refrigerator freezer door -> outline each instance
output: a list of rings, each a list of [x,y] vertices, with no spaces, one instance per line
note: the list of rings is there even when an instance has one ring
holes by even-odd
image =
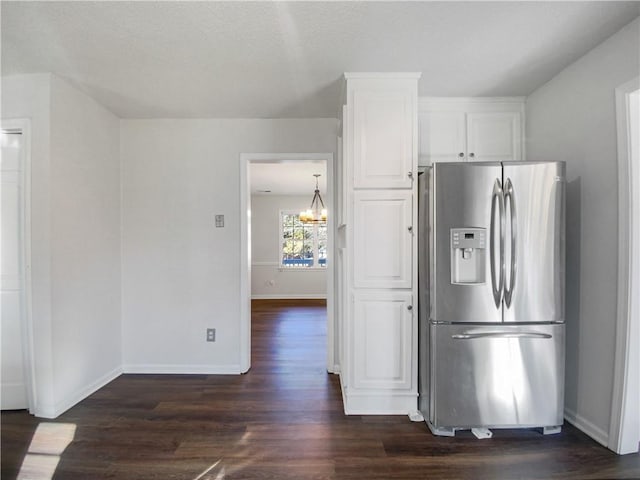
[[[564,322],[564,191],[565,179],[564,162],[504,162],[503,175],[506,220],[504,322]]]
[[[435,322],[450,322],[494,323],[503,321],[499,296],[496,302],[494,291],[502,292],[498,285],[501,277],[500,230],[499,213],[502,209],[500,189],[502,182],[502,168],[500,163],[435,163],[431,172],[431,210],[430,227],[433,237],[430,256],[430,298],[431,302],[430,319]],[[454,256],[459,256],[459,261],[468,263],[474,268],[478,268],[473,255],[479,255],[484,261],[484,269],[472,272],[473,282],[452,283],[456,276],[452,269]],[[485,235],[484,252],[477,251],[474,244],[464,245],[464,231],[475,238],[474,229],[483,229]],[[491,228],[492,210],[494,210],[494,228]],[[461,244],[457,249],[456,234]],[[478,279],[483,273],[484,281]],[[495,245],[495,252],[490,246]]]
[[[431,404],[429,421],[434,429],[444,431],[451,429],[477,427],[501,428],[518,427],[540,427],[561,425],[563,421],[564,347],[564,324],[530,325],[435,325],[431,324]]]

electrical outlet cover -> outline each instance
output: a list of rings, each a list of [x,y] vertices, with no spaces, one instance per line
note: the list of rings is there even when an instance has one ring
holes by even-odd
[[[209,342],[215,342],[215,328],[208,328],[206,332],[206,341]]]

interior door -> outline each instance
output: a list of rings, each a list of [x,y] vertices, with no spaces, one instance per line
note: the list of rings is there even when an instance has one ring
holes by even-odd
[[[502,172],[501,163],[438,163],[433,166],[431,186],[432,216],[429,226],[433,236],[430,258],[430,293],[431,305],[430,320],[437,322],[502,322],[501,298],[494,293],[499,290],[500,271],[500,232],[499,225],[492,231],[491,227],[492,213],[498,218],[499,202],[499,189],[501,185]],[[483,269],[476,282],[461,281],[455,284],[452,275],[455,259],[464,262],[482,257],[482,263],[473,267]],[[461,229],[474,229],[472,233],[484,232],[485,240],[483,248],[475,248],[465,252],[463,248],[453,248],[453,235]],[[461,259],[462,254],[470,257]],[[492,242],[495,250],[492,256]]]
[[[504,162],[504,168],[506,233],[505,250],[505,275],[504,322],[564,322],[564,266],[565,262],[564,241],[564,197],[565,171],[563,162]]]
[[[2,146],[1,156],[2,204],[1,213],[2,217],[1,252],[1,346],[2,350],[1,361],[0,406],[3,409],[27,409],[27,399],[22,344],[22,333],[24,314],[24,259],[23,244],[24,226],[23,167],[21,141],[21,135],[2,132],[0,139]]]

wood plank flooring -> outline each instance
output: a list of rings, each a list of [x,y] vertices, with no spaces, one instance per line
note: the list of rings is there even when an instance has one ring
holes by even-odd
[[[2,412],[1,479],[15,479],[22,468],[21,478],[74,480],[79,479],[178,479],[182,480],[251,479],[566,479],[640,478],[640,455],[617,456],[566,423],[560,435],[545,437],[535,430],[496,430],[492,439],[479,441],[468,432],[459,432],[455,438],[438,438],[431,435],[424,423],[413,423],[405,416],[344,416],[338,377],[325,372],[325,304],[319,301],[254,301],[252,308],[252,370],[243,376],[171,375],[123,375],[54,421],[35,418],[23,412]],[[61,451],[65,443],[65,435],[72,442]]]

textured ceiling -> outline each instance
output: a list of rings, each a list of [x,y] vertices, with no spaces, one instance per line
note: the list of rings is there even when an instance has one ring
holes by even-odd
[[[50,71],[66,78],[121,117],[136,118],[165,117],[235,117],[264,118],[337,116],[341,90],[341,74],[346,71],[415,71],[423,74],[419,84],[419,95],[472,96],[526,95],[640,14],[639,2],[208,2],[11,2],[2,0],[2,75]]]
[[[318,183],[321,195],[326,196],[326,161],[287,161],[274,163],[250,163],[250,175],[251,193],[255,195],[308,195],[310,204],[315,188],[315,181],[314,174],[320,174]]]

